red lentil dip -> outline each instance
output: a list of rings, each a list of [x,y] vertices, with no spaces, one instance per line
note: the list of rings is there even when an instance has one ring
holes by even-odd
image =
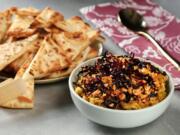
[[[98,59],[94,65],[84,66],[78,74],[78,78],[76,82],[74,82],[75,92],[84,99],[93,104],[104,107],[114,109],[128,110],[132,110],[139,109],[151,106],[160,102],[168,95],[167,86],[168,77],[165,72],[161,71],[150,63],[148,62],[141,61],[133,56],[134,55],[128,56],[115,56],[108,52],[106,52],[102,57]]]

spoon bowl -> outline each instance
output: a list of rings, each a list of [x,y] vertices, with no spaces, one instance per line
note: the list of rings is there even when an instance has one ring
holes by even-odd
[[[166,52],[152,36],[147,32],[148,28],[147,24],[142,15],[141,15],[135,10],[131,8],[124,8],[126,9],[122,9],[118,12],[117,19],[117,20],[127,27],[129,29],[135,32],[140,35],[142,35],[151,41],[151,42],[162,54],[165,58],[177,68],[177,70],[180,70],[180,66],[178,61],[177,61]]]
[[[131,8],[125,8],[127,9],[123,9],[119,11],[118,16],[118,21],[121,21],[123,24],[124,25],[130,29],[134,31],[142,31],[142,30],[144,31],[148,29],[147,24],[144,20],[143,16],[142,16],[133,9]]]

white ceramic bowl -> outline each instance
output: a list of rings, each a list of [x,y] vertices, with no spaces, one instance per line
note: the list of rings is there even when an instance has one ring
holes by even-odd
[[[89,65],[93,65],[98,58],[94,58],[94,59],[89,60],[76,67],[71,74],[69,78],[69,87],[72,99],[74,103],[81,113],[90,120],[91,120],[102,125],[118,128],[129,128],[141,126],[151,122],[156,119],[165,112],[165,111],[170,103],[172,96],[174,92],[174,87],[171,76],[166,72],[168,74],[169,80],[169,93],[167,97],[164,100],[157,104],[143,109],[135,110],[115,110],[102,107],[94,105],[88,102],[83,99],[77,94],[75,93],[74,89],[73,84],[77,79],[77,75],[80,70],[82,66]],[[151,62],[151,64],[152,64],[159,68],[159,69],[165,71],[159,66]],[[146,61],[148,60],[143,60]]]

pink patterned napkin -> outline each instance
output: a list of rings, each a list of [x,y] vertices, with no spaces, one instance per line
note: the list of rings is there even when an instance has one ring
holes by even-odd
[[[180,62],[180,20],[176,18],[167,11],[155,3],[150,0],[123,0],[113,3],[107,3],[86,7],[79,10],[84,15],[86,19],[91,21],[93,23],[108,36],[113,39],[113,40],[118,46],[122,48],[127,52],[133,52],[137,56],[150,59],[163,67],[170,72],[173,77],[176,88],[180,87],[180,71],[177,71],[174,67],[156,48],[153,44],[145,38],[136,34],[128,29],[117,21],[117,14],[119,10],[123,8],[130,7],[136,9],[139,13],[143,15],[145,20],[147,21],[149,28],[150,26],[149,32],[163,47],[168,52],[177,60]]]

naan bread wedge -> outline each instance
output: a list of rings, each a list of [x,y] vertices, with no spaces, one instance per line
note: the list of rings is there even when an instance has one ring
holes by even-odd
[[[22,79],[21,78],[19,79],[13,80],[15,79],[10,78],[0,83],[0,106],[18,97],[18,96],[22,96],[20,95],[24,94],[24,90],[26,89],[25,81]]]
[[[3,39],[5,36],[10,24],[10,19],[11,15],[9,10],[7,10],[3,12],[0,12],[0,43],[2,43]]]
[[[91,28],[89,24],[85,23],[79,16],[75,16],[71,18],[57,23],[55,25],[59,28],[67,32],[80,32],[88,36],[88,37],[92,42],[95,38],[96,39],[100,36],[100,32],[99,30],[95,30]]]
[[[34,78],[30,73],[30,72],[32,65],[34,56],[32,55],[31,55],[22,66],[18,72],[17,73],[14,80],[23,79],[24,83],[25,83],[23,89],[24,90],[22,94],[18,95],[19,96],[6,102],[2,104],[0,104],[0,106],[7,108],[11,108],[26,109],[30,108],[29,109],[34,107]]]
[[[48,27],[53,24],[59,23],[64,20],[64,16],[60,13],[54,10],[49,7],[45,7],[47,8],[44,8],[41,12],[36,18],[37,21],[41,23],[45,26]]]
[[[26,84],[26,88],[24,89],[24,93],[16,98],[12,100],[7,102],[0,106],[7,108],[11,108],[26,109],[30,109],[34,107],[34,80],[33,76],[30,75],[23,78],[24,81],[25,79]]]
[[[66,68],[70,63],[70,62],[66,56],[64,52],[55,42],[50,39],[50,37],[47,37],[43,42],[40,48],[37,53],[33,65],[32,63],[31,73],[36,79],[39,78],[45,77],[53,72],[58,71],[58,70]]]
[[[61,70],[51,73],[48,77],[47,75],[46,79],[50,78],[48,79],[54,78],[67,77],[77,65],[81,63],[87,59],[88,55],[89,54],[91,50],[90,47],[87,47],[82,53],[78,55],[78,56],[72,63],[69,67],[63,70]]]
[[[3,103],[4,104],[0,104],[0,106],[7,108],[16,108],[20,109],[20,108],[24,109],[33,108],[34,104],[34,78],[33,76],[29,74],[30,70],[30,65],[32,62],[34,56],[31,55],[22,66],[18,72],[17,73],[14,80],[17,80],[22,79],[24,82],[23,86],[21,89],[22,90],[23,87],[23,89],[23,93],[22,93],[16,97],[8,101]],[[14,92],[16,95],[20,93],[16,93],[15,89],[14,88]],[[15,87],[17,87],[16,85]]]
[[[37,9],[32,7],[27,7],[25,8],[16,8],[16,9],[15,13],[21,16],[32,16],[36,17],[38,14],[39,16],[40,10]]]
[[[26,51],[23,55],[16,59],[11,63],[7,66],[6,67],[4,70],[6,72],[12,73],[13,74],[17,73],[17,72],[20,68],[25,62],[25,60],[26,62],[28,58],[32,56],[36,56],[35,55],[37,52],[42,42],[42,40],[38,39],[32,44],[35,45],[28,49],[27,52]]]
[[[89,46],[91,42],[90,41],[87,37],[87,36],[81,33],[76,32],[72,33],[67,32],[63,32],[61,33],[55,34],[54,33],[53,38],[60,47],[65,51],[67,56],[68,56],[69,59],[73,60],[83,51]]]
[[[0,46],[0,72],[3,69],[9,64],[16,59],[24,54],[28,50],[34,46],[33,44],[37,38],[39,36],[37,35],[33,35],[28,38],[21,40],[10,43],[5,43],[1,45]]]
[[[12,18],[12,23],[10,27],[7,32],[7,35],[10,36],[14,37],[15,38],[20,38],[27,37],[33,34],[35,30],[36,29],[31,29],[30,27],[34,20],[33,16],[22,16],[15,14],[14,14]]]

